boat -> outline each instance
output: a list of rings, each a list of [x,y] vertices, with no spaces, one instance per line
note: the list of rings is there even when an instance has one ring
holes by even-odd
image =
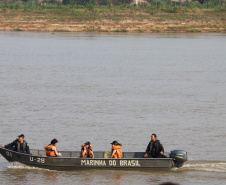
[[[187,152],[183,150],[174,150],[169,153],[169,156],[165,156],[165,158],[144,158],[144,152],[123,152],[123,158],[119,159],[106,158],[106,152],[98,151],[94,152],[95,158],[80,158],[80,151],[58,151],[63,155],[60,157],[47,157],[45,150],[40,150],[32,149],[30,150],[31,154],[26,154],[3,148],[0,148],[0,153],[4,158],[10,162],[18,162],[28,166],[36,167],[40,168],[60,170],[93,169],[102,169],[100,168],[107,169],[143,169],[162,168],[166,168],[170,169],[174,167],[178,168],[183,166],[184,162],[187,161]]]

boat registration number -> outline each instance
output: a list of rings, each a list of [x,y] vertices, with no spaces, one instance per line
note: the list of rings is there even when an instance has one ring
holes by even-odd
[[[38,158],[40,157],[34,158],[35,157],[30,157],[30,161],[33,161],[39,163],[45,163],[45,158]]]

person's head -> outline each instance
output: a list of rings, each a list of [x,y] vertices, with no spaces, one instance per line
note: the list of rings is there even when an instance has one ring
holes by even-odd
[[[25,134],[21,134],[18,136],[18,140],[21,142],[23,142],[25,136],[23,135]]]
[[[159,184],[161,185],[179,185],[179,184],[171,182],[165,182],[163,183]]]
[[[52,145],[56,145],[57,142],[58,144],[58,140],[57,139],[53,139],[51,142]]]
[[[151,137],[151,141],[155,142],[157,138],[157,135],[156,134],[152,134]]]
[[[91,143],[88,141],[83,144],[87,147],[89,147]]]
[[[116,141],[114,141],[111,143],[109,144],[116,145],[122,145]]]

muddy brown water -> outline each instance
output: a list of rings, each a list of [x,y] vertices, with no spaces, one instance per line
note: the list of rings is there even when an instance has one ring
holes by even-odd
[[[188,151],[188,161],[181,169],[163,170],[93,170],[63,171],[46,170],[28,167],[16,163],[10,164],[0,155],[0,178],[1,184],[120,184],[159,184],[168,181],[186,185],[193,184],[224,184],[226,180],[226,151],[225,147],[226,135],[226,95],[226,34],[138,34],[80,33],[47,33],[25,32],[0,32],[0,131],[0,144],[6,144],[14,140],[18,134],[23,133],[31,148],[41,149],[53,138],[59,139],[58,150],[80,150],[80,145],[86,141],[90,141],[94,147],[94,151],[109,151],[111,142],[116,139],[123,144],[122,151],[144,151],[150,139],[151,133],[156,133],[167,151],[175,149],[183,149]]]

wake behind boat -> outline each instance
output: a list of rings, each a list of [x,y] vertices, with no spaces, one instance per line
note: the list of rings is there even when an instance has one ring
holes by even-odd
[[[109,158],[104,158],[106,152],[99,151],[95,152],[95,158],[80,158],[80,151],[60,151],[63,157],[46,157],[46,150],[39,150],[31,149],[31,155],[29,154],[22,153],[3,148],[0,148],[0,152],[3,157],[10,162],[18,162],[30,166],[48,169],[54,169],[58,170],[65,169],[71,170],[72,169],[85,169],[83,168],[91,169],[95,168],[102,169],[100,168],[117,169],[121,169],[128,168],[137,169],[166,168],[170,169],[174,167],[179,167],[183,166],[184,162],[187,161],[187,152],[183,150],[174,150],[170,152],[168,157],[164,158],[143,158],[145,152],[123,152],[124,158],[119,159]]]

